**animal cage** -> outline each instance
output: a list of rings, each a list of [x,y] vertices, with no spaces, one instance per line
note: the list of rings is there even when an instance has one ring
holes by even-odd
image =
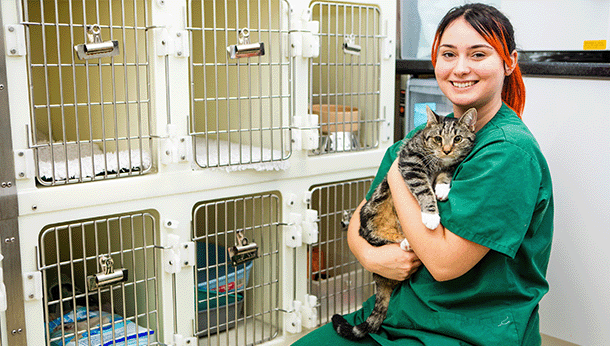
[[[39,240],[40,268],[44,290],[45,335],[47,346],[70,345],[105,345],[109,344],[158,345],[157,341],[160,319],[158,298],[159,294],[158,286],[159,262],[154,248],[157,243],[157,221],[155,216],[148,212],[137,212],[72,222],[49,226],[41,232]]]
[[[372,149],[379,146],[379,124],[381,117],[379,113],[380,72],[382,39],[379,7],[375,6],[343,3],[315,2],[311,5],[312,20],[319,21],[320,56],[311,59],[310,74],[310,111],[319,115],[320,129],[320,147],[312,153],[319,154]]]
[[[107,0],[93,2],[79,1],[23,0],[22,5],[26,39],[31,115],[31,146],[35,151],[37,180],[44,185],[55,185],[143,174],[149,172],[152,166],[152,124],[150,94],[149,48],[147,30],[149,23],[148,2],[144,0],[130,1]]]
[[[190,75],[191,87],[191,130],[193,138],[196,163],[202,167],[214,167],[243,165],[263,169],[284,168],[290,153],[289,131],[290,123],[288,115],[291,103],[290,59],[286,58],[284,41],[289,29],[288,20],[284,13],[289,5],[281,0],[210,1],[202,0],[188,0],[188,20],[191,37]]]
[[[308,293],[317,297],[319,325],[329,322],[331,317],[335,314],[344,314],[356,311],[364,301],[375,293],[375,285],[371,273],[364,269],[349,250],[346,232],[351,216],[366,194],[372,182],[372,178],[361,179],[327,184],[316,186],[311,189],[312,196],[309,208],[317,210],[320,218],[319,225],[319,241],[308,246]]]
[[[196,280],[197,292],[196,317],[197,335],[203,339],[202,344],[211,345],[245,345],[256,344],[273,339],[278,335],[280,322],[278,309],[280,298],[279,276],[280,264],[279,250],[280,246],[280,198],[277,191],[204,202],[196,205],[193,212],[193,241],[197,242],[198,260]],[[240,263],[234,263],[238,257],[242,258]],[[217,334],[226,330],[225,334]]]
[[[0,165],[2,238],[0,245],[0,344],[9,345],[225,345],[282,344],[325,322],[335,313],[354,311],[374,290],[370,276],[349,253],[343,224],[365,195],[373,174],[391,140],[384,134],[393,112],[394,73],[393,48],[395,1],[363,0],[359,3],[282,0],[22,0],[1,2],[0,95],[0,117],[6,126],[0,127],[0,153],[6,164]],[[317,310],[315,322],[305,315]]]

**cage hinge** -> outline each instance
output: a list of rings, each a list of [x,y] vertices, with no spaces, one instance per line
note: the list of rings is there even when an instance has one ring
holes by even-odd
[[[43,296],[43,290],[42,277],[41,272],[37,271],[35,272],[28,272],[23,274],[24,301],[41,300]]]
[[[305,295],[305,303],[298,300],[294,300],[290,311],[281,310],[287,314],[284,319],[285,323],[285,330],[290,333],[296,334],[301,332],[303,327],[310,329],[316,328],[318,323],[317,302],[317,297],[312,295]]]
[[[192,267],[196,264],[195,243],[193,242],[188,242],[180,243],[180,236],[173,234],[168,234],[166,237],[166,245],[162,247],[163,251],[163,265],[166,272],[170,274],[174,274],[180,272],[183,267]]]
[[[183,335],[179,334],[174,334],[174,346],[196,346],[197,344],[197,338],[195,337],[184,337]]]
[[[161,141],[161,160],[162,164],[167,165],[174,163],[187,162],[191,156],[192,148],[191,136],[178,137],[176,134],[176,130],[175,125],[168,125],[167,130],[168,136]]]
[[[300,247],[302,244],[302,225],[301,227],[302,219],[302,215],[298,213],[289,213],[289,222],[281,225],[286,226],[286,230],[283,232],[284,238],[284,244],[289,247],[294,248]]]
[[[319,148],[319,119],[317,114],[308,114],[304,116],[294,116],[292,119],[292,136],[285,136],[292,141],[293,148],[297,150],[313,150]]]
[[[311,9],[306,9],[296,13],[292,13],[291,23],[295,23],[295,30],[291,30],[289,34],[288,56],[293,57],[300,56],[304,58],[314,58],[319,56],[320,49],[319,34],[319,21],[311,21]]]
[[[318,243],[318,233],[319,235],[318,226],[319,219],[318,216],[318,210],[308,209],[305,212],[304,220],[302,222],[302,239],[303,243],[309,244]]]
[[[301,305],[301,318],[302,326],[306,328],[311,329],[316,328],[318,323],[318,314],[316,304],[317,306],[317,297],[313,295],[305,295],[305,303]]]
[[[302,326],[301,307],[302,303],[296,300],[292,302],[292,306],[290,311],[285,311],[286,315],[284,319],[284,330],[289,333],[296,334],[302,332]]]
[[[181,58],[188,58],[190,55],[190,51],[189,32],[186,30],[180,30],[171,32],[164,27],[158,27],[151,29],[154,33],[154,39],[157,56],[167,56],[172,55]]]
[[[14,160],[15,166],[15,173],[16,179],[26,179],[33,178],[35,174],[35,168],[33,150],[31,149],[22,149],[18,150],[15,150]]]
[[[386,37],[383,41],[383,52],[382,57],[383,55],[384,60],[389,60],[393,59],[394,55],[395,48],[394,45],[394,40],[390,37]]]
[[[25,26],[20,24],[10,24],[4,26],[5,42],[5,51],[7,56],[26,56],[25,33]]]
[[[289,215],[289,221],[287,224],[283,224],[286,228],[284,235],[284,244],[289,247],[295,248],[300,247],[303,243],[308,244],[312,244],[317,242],[319,233],[318,228],[318,212],[315,210],[309,209],[305,211],[305,215],[299,213],[291,212]]]

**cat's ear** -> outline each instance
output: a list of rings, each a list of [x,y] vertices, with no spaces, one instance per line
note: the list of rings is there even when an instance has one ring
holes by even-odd
[[[460,117],[459,122],[459,123],[469,127],[473,132],[477,121],[477,110],[474,108],[470,108]]]
[[[429,126],[440,123],[439,122],[439,119],[437,114],[432,111],[429,106],[426,105],[427,119],[427,126]]]

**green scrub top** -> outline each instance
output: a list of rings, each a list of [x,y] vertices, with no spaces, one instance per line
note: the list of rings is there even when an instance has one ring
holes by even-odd
[[[524,124],[510,108],[504,104],[497,114],[478,132],[473,151],[456,169],[447,201],[439,203],[441,222],[448,230],[462,237],[492,249],[481,261],[461,277],[438,283],[424,266],[393,291],[387,316],[379,333],[365,339],[362,343],[389,345],[431,345],[435,346],[464,345],[540,345],[538,303],[548,290],[546,275],[550,252],[553,228],[553,206],[551,178],[547,164],[534,137]],[[386,174],[396,157],[401,145],[401,140],[387,150],[367,198]],[[346,339],[344,343],[327,332],[335,332],[327,325],[303,338],[299,345],[307,345],[320,338],[340,344],[352,344]],[[363,304],[363,308],[348,316],[350,323],[362,323],[372,311],[374,300],[373,296]]]

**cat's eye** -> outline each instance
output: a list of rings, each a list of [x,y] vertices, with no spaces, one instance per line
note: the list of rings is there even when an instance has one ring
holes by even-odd
[[[460,142],[461,142],[462,138],[462,137],[458,135],[459,136],[455,136],[454,139],[454,143],[456,143],[456,144]]]
[[[433,140],[438,144],[442,144],[442,137],[440,136],[436,136],[432,138],[434,139]]]

